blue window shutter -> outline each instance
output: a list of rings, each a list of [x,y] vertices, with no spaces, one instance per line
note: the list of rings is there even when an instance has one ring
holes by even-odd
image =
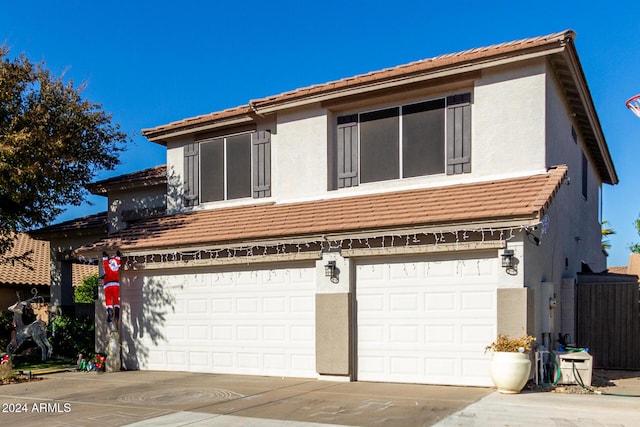
[[[358,185],[358,138],[357,115],[352,115],[338,118],[337,135],[337,148],[336,152],[337,160],[337,184],[338,188],[352,187]]]
[[[465,94],[447,97],[447,175],[458,174],[471,172],[471,114],[470,93]]]
[[[194,142],[184,146],[184,203],[185,207],[197,206],[199,202],[199,144]]]
[[[253,166],[253,197],[258,198],[271,197],[271,176],[270,131],[259,131],[252,134]]]

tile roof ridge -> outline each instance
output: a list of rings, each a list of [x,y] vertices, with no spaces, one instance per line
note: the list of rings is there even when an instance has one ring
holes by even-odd
[[[460,51],[447,53],[417,60],[402,64],[360,74],[341,79],[299,88],[262,98],[251,100],[248,104],[253,105],[298,93],[346,82],[353,80],[356,81],[364,77],[372,77],[378,75],[405,68],[409,68],[427,63],[433,63],[448,58],[461,57],[472,53],[493,51],[491,50],[499,51],[500,48],[507,47],[531,45],[540,42],[550,42],[572,40],[575,38],[575,31],[567,29],[563,31],[541,36],[526,38],[479,47],[472,48]]]

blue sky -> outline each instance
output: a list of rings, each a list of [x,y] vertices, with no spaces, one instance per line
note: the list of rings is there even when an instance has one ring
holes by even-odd
[[[589,86],[620,180],[617,186],[604,186],[603,216],[618,233],[611,237],[610,265],[625,265],[628,260],[628,243],[640,241],[632,222],[640,215],[640,120],[628,111],[623,102],[640,91],[640,19],[640,1],[619,1],[605,7],[604,3],[579,1],[495,2],[461,1],[454,3],[398,0],[393,2],[349,1],[257,1],[227,2],[199,1],[44,1],[5,2],[0,11],[0,43],[4,42],[15,56],[23,51],[33,61],[44,60],[50,70],[78,84],[86,82],[85,98],[100,104],[133,140],[118,169],[97,175],[98,180],[165,163],[164,148],[146,141],[139,130],[247,103],[249,100],[451,52],[571,29],[577,32],[576,45]],[[92,197],[87,205],[69,209],[57,219],[64,220],[107,209],[104,197]]]

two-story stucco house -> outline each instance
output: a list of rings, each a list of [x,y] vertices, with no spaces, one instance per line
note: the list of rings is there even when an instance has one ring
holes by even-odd
[[[572,287],[580,270],[604,271],[607,262],[602,251],[599,215],[601,186],[618,180],[577,53],[572,30],[560,33],[454,53],[255,100],[244,105],[143,130],[146,138],[167,148],[167,215],[140,221],[83,251],[87,253],[119,249],[126,259],[121,277],[123,364],[128,368],[440,384],[491,385],[485,348],[498,333],[535,335],[539,342],[551,347],[554,335],[573,331]]]

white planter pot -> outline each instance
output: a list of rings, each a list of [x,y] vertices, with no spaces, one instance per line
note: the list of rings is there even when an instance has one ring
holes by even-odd
[[[507,393],[512,394],[520,392],[527,382],[529,378],[531,367],[531,362],[527,353],[505,352],[494,352],[490,365],[490,375],[499,393]]]

